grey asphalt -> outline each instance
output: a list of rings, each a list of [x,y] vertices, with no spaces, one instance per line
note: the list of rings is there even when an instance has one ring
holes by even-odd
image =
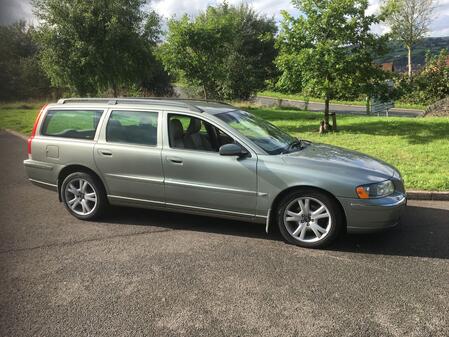
[[[279,106],[288,108],[289,107],[302,109],[306,109],[306,105],[304,101],[284,99],[280,100],[268,97],[259,96],[254,98],[254,103],[266,106]],[[363,115],[367,115],[365,106],[337,104],[331,102],[330,107],[330,111],[338,114]],[[422,116],[424,112],[423,110],[413,109],[393,108],[389,110],[389,116],[402,117],[415,117]],[[324,103],[314,102],[309,102],[307,105],[307,111],[323,113],[325,107]],[[380,115],[385,117],[385,112]],[[377,114],[372,114],[373,116],[377,116]]]
[[[0,336],[333,336],[449,336],[449,202],[410,201],[399,228],[382,234],[359,236],[345,235],[327,250],[308,250],[285,244],[277,234],[265,235],[264,226],[252,224],[194,216],[116,207],[102,222],[82,222],[69,215],[58,201],[55,193],[35,187],[26,181],[21,161],[26,157],[26,142],[1,131],[0,138]]]

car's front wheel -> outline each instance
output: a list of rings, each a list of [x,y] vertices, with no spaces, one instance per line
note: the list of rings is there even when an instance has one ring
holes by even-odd
[[[285,196],[280,203],[277,214],[277,221],[281,234],[287,242],[300,246],[311,248],[318,248],[326,246],[334,240],[338,235],[343,224],[343,217],[339,208],[335,200],[326,194],[320,191],[311,189],[305,189],[292,192]]]
[[[76,172],[67,176],[64,180],[61,186],[61,195],[63,203],[69,212],[76,217],[83,220],[92,220],[97,218],[102,215],[107,203],[105,192],[100,182],[95,177],[83,172]]]

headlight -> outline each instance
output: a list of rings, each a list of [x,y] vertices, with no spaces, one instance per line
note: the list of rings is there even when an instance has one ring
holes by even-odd
[[[359,198],[363,199],[376,198],[387,196],[393,193],[395,189],[393,182],[390,180],[386,180],[386,181],[379,183],[372,184],[359,186],[356,188],[356,192]]]

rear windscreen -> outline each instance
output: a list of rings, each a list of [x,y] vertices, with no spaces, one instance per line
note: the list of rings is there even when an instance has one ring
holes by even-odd
[[[49,110],[46,115],[41,131],[41,134],[47,136],[82,139],[86,139],[90,140],[94,139],[96,130],[101,116],[103,112],[102,110]]]

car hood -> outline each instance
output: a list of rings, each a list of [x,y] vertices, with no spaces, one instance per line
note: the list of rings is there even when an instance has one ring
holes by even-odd
[[[287,163],[292,164],[296,163],[300,165],[309,164],[314,167],[321,167],[331,172],[335,172],[340,171],[346,175],[355,173],[383,179],[388,179],[394,175],[395,169],[387,163],[356,151],[349,150],[334,146],[317,143],[308,143],[299,151],[290,153],[284,157]]]

